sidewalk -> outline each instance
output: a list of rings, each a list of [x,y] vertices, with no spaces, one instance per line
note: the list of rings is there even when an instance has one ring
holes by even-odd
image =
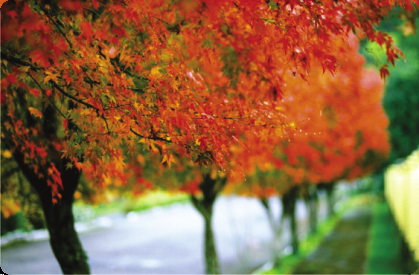
[[[294,271],[294,274],[363,274],[365,269],[367,256],[368,235],[372,217],[372,210],[367,207],[357,207],[345,213],[335,227],[333,231],[326,236],[317,248],[298,264]]]
[[[332,232],[327,235],[316,249],[302,260],[294,270],[293,274],[403,274],[412,273],[416,270],[407,270],[403,252],[402,238],[395,223],[389,208],[385,201],[380,201],[371,206],[359,206],[350,210],[343,215]]]

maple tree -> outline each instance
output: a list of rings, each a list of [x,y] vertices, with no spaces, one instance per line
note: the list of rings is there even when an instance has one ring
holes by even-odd
[[[288,216],[292,230],[292,244],[295,253],[298,249],[297,227],[295,215],[295,205],[297,197],[301,195],[306,201],[309,210],[311,230],[315,230],[317,217],[316,187],[326,188],[330,192],[335,182],[342,180],[352,180],[371,173],[384,162],[389,151],[389,144],[386,129],[388,121],[381,103],[383,92],[383,84],[376,72],[370,69],[362,68],[365,62],[363,57],[358,53],[358,41],[353,35],[350,39],[350,46],[339,58],[340,69],[334,77],[326,74],[321,74],[321,68],[313,69],[310,75],[309,84],[300,82],[293,79],[286,82],[290,90],[298,90],[299,94],[284,94],[284,106],[288,117],[296,123],[300,121],[298,129],[289,135],[289,141],[280,141],[275,151],[261,150],[256,149],[252,165],[258,165],[247,169],[250,173],[247,183],[239,183],[232,188],[244,193],[259,197],[268,209],[267,198],[275,194],[281,195],[283,212],[280,225]],[[247,151],[241,151],[242,155],[238,155],[237,159],[246,159]],[[333,205],[329,204],[329,211],[331,214]],[[301,106],[296,111],[293,106]],[[310,100],[310,105],[303,104]]]
[[[317,61],[324,71],[336,72],[336,56],[340,50],[337,41],[347,42],[347,34],[352,30],[366,35],[368,39],[384,46],[388,64],[402,55],[387,34],[377,31],[374,26],[396,5],[393,1],[364,0],[360,1],[256,1],[252,0],[232,1],[80,1],[76,0],[42,1],[9,1],[2,6],[1,44],[2,58],[2,150],[11,150],[22,171],[41,196],[48,226],[51,236],[58,232],[54,219],[69,221],[58,239],[51,237],[51,243],[64,273],[79,272],[88,273],[86,258],[72,226],[71,205],[82,169],[91,184],[104,188],[112,181],[127,182],[122,144],[127,147],[129,153],[136,154],[136,143],[140,141],[170,164],[176,153],[191,159],[199,165],[214,165],[225,170],[230,160],[229,146],[238,140],[234,133],[254,132],[259,137],[258,142],[271,142],[283,138],[292,127],[278,108],[287,80],[294,75],[299,82],[307,79],[312,63]],[[73,263],[58,255],[67,253],[56,244],[71,232],[76,249],[70,243]],[[418,2],[405,0],[398,3],[407,10],[415,9]],[[385,63],[380,70],[383,77],[389,74]]]
[[[335,182],[342,180],[352,180],[371,173],[384,162],[389,151],[389,146],[386,128],[389,122],[381,105],[383,86],[377,74],[370,70],[361,69],[364,63],[362,56],[356,53],[357,47],[353,46],[354,52],[346,59],[339,59],[341,69],[335,78],[331,79],[324,75],[317,84],[313,78],[311,92],[321,89],[322,93],[316,98],[319,102],[320,108],[313,108],[306,113],[311,122],[302,127],[301,132],[295,134],[294,139],[287,146],[284,151],[287,157],[287,162],[282,168],[292,179],[293,183],[299,185],[303,196],[308,204],[315,205],[315,199],[316,192],[310,192],[308,184],[315,184],[326,189],[328,196],[328,213],[333,214],[333,205],[331,201],[330,194]],[[309,213],[314,216],[311,220],[311,230],[315,230],[316,212],[316,207],[309,207]]]
[[[147,182],[153,182],[151,188],[162,189],[167,191],[176,193],[180,192],[188,194],[192,204],[202,217],[204,222],[204,248],[205,270],[207,274],[219,274],[220,270],[217,253],[214,234],[212,226],[213,214],[213,207],[217,197],[223,190],[227,182],[227,176],[225,172],[219,171],[215,165],[207,167],[200,167],[192,162],[177,158],[176,163],[169,168],[166,164],[153,164],[153,171],[144,171],[143,176]],[[137,167],[133,163],[131,167]]]
[[[351,46],[339,57],[340,71],[334,76],[321,74],[321,68],[312,71],[308,85],[297,81],[288,81],[289,90],[299,89],[298,95],[285,93],[282,108],[289,108],[287,114],[293,121],[304,120],[308,123],[299,123],[301,128],[289,134],[290,141],[280,141],[276,149],[269,143],[258,143],[256,135],[247,136],[246,141],[250,146],[230,146],[230,154],[234,155],[234,162],[248,174],[247,181],[243,183],[243,178],[230,178],[226,192],[237,192],[259,197],[267,208],[267,198],[275,194],[281,194],[283,207],[280,225],[289,217],[292,230],[292,244],[295,254],[298,250],[297,224],[295,214],[295,207],[297,196],[302,195],[309,205],[311,229],[315,231],[316,213],[316,192],[312,185],[323,186],[329,190],[335,182],[344,179],[351,180],[370,173],[384,160],[389,148],[386,132],[387,119],[381,106],[381,99],[383,87],[378,74],[371,70],[363,68],[364,60],[358,52],[358,40],[351,36]],[[217,170],[213,170],[210,174],[201,177],[200,172],[189,168],[189,179],[183,175],[175,184],[170,182],[176,175],[171,174],[163,180],[151,180],[164,188],[190,192],[194,203],[201,212],[198,202],[207,204],[207,211],[212,209],[212,205],[217,194],[222,191],[225,183],[219,185],[215,192],[212,188],[216,187]],[[293,111],[292,106],[304,106],[303,103],[312,98],[316,95],[310,106]],[[202,201],[197,200],[195,193],[202,193]],[[175,170],[185,172],[177,162]],[[205,224],[210,227],[211,216]],[[210,273],[217,273],[212,269],[206,269]],[[245,134],[237,134],[242,138]],[[210,195],[212,200],[208,203]]]

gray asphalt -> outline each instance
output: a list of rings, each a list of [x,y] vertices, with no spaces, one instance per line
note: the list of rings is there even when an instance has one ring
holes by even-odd
[[[203,233],[204,226],[202,216],[189,204],[175,204],[169,207],[157,208],[143,212],[125,215],[119,214],[104,218],[104,222],[110,227],[80,234],[81,241],[88,255],[92,274],[204,274]],[[213,226],[221,270],[223,274],[242,274],[251,272],[271,259],[274,251],[283,250],[288,244],[284,241],[289,233],[282,234],[284,239],[278,245],[278,240],[273,241],[274,237],[265,211],[257,199],[233,196],[223,197],[217,199],[214,208]],[[4,272],[11,274],[60,274],[61,270],[53,255],[48,241],[32,242],[1,248],[1,266]],[[304,203],[300,201],[297,204],[297,216],[302,227],[306,226],[307,213]],[[278,199],[272,198],[270,202],[275,216],[279,218],[281,211]]]

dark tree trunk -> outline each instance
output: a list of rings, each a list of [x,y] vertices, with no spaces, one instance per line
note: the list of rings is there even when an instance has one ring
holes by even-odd
[[[293,254],[297,254],[299,249],[298,233],[297,226],[297,222],[295,213],[297,196],[298,194],[298,187],[294,186],[288,192],[284,194],[282,198],[283,214],[284,218],[287,217],[290,219],[291,239],[291,245],[293,249]]]
[[[201,214],[203,216],[205,225],[204,242],[204,250],[206,269],[206,274],[220,274],[218,259],[213,231],[212,226],[213,207],[216,197],[225,185],[227,178],[219,179],[213,179],[208,175],[203,175],[203,180],[199,187],[201,189],[203,196],[202,198],[198,198],[191,194],[191,199],[194,206]]]
[[[319,184],[318,187],[319,189],[323,189],[326,191],[327,209],[327,217],[331,217],[335,215],[334,208],[334,202],[333,193],[334,183],[321,183],[323,184]]]
[[[80,172],[75,168],[69,169],[65,169],[65,165],[69,159],[61,159],[59,163],[55,163],[56,167],[60,171],[63,187],[60,193],[62,197],[55,204],[53,203],[52,192],[46,181],[46,176],[40,179],[35,174],[24,162],[22,153],[15,151],[14,156],[22,172],[25,176],[30,184],[36,189],[40,198],[45,219],[50,238],[50,244],[54,254],[64,274],[90,274],[90,269],[87,261],[87,257],[83,249],[77,233],[74,227],[74,219],[72,211],[73,196],[78,184],[80,176]]]

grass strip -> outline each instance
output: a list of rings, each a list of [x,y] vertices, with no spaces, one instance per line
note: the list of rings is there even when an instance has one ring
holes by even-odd
[[[175,203],[187,203],[189,200],[189,196],[185,194],[164,192],[165,191],[155,191],[138,198],[123,198],[107,203],[92,206],[81,202],[76,202],[73,207],[73,212],[75,212],[76,220],[91,220],[92,218],[109,215],[114,213],[121,212],[128,213],[132,211],[138,212],[147,210],[156,207],[166,206]],[[76,217],[81,216],[80,219]]]
[[[369,274],[402,274],[404,270],[402,266],[402,261],[401,257],[402,253],[402,237],[393,218],[389,207],[386,201],[376,202],[373,210],[374,212],[373,223],[370,229],[370,239],[368,249],[367,272]]]

